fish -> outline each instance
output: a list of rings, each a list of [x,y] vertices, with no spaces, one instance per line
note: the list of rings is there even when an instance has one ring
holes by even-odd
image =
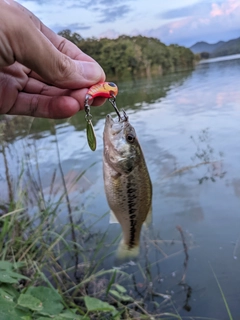
[[[124,116],[115,121],[109,113],[106,117],[103,135],[103,173],[105,194],[110,208],[110,223],[118,222],[121,226],[122,230],[122,238],[117,251],[117,258],[121,260],[131,260],[138,257],[140,250],[140,237],[143,224],[150,225],[152,218],[152,185],[149,173],[141,147],[134,128],[130,123],[128,117],[124,111]]]

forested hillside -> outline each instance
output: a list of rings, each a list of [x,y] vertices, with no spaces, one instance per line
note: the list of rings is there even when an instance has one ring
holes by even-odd
[[[224,43],[218,48],[211,53],[211,57],[225,56],[228,55],[236,54],[240,53],[240,38],[236,39],[234,39]]]
[[[212,44],[206,43],[208,42],[200,41],[202,42],[198,42],[192,46],[190,48],[191,51],[196,54],[199,53],[206,52],[210,54],[215,50],[222,46],[225,43],[222,41],[220,41],[216,43]]]
[[[233,39],[226,42],[222,41],[220,41],[214,44],[210,44],[206,42],[198,42],[194,45],[190,47],[190,49],[194,54],[199,53],[202,58],[211,58],[215,57],[231,55],[240,53],[240,38],[236,38],[238,39]]]
[[[163,74],[163,73],[193,68],[195,56],[190,49],[176,45],[167,46],[157,39],[140,36],[131,37],[129,36],[121,36],[116,39],[101,38],[103,39],[90,38],[84,39],[78,33],[73,33],[69,30],[62,30],[59,34],[76,44],[80,49],[95,59],[101,65],[108,76],[119,78],[131,76],[149,76],[155,74]]]

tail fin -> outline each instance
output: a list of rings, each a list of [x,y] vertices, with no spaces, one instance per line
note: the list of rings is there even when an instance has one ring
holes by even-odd
[[[123,262],[127,261],[134,260],[138,257],[140,250],[139,246],[138,244],[133,247],[134,248],[129,248],[123,241],[122,239],[121,241],[118,248],[117,253],[117,258],[119,261],[123,261]]]

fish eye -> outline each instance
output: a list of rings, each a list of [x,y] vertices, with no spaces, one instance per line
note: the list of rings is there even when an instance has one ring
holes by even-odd
[[[127,134],[126,138],[129,143],[133,143],[135,139],[135,136],[131,134]]]
[[[108,84],[109,86],[116,87],[116,86],[117,85],[112,82],[108,82]]]

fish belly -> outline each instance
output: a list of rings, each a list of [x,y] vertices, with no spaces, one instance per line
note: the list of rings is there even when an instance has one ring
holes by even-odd
[[[110,167],[108,163],[104,161],[104,179],[105,191],[109,206],[121,226],[123,234],[123,243],[128,250],[130,250],[139,245],[141,229],[143,224],[151,210],[151,198],[152,188],[150,179],[145,164],[141,164],[141,163],[128,174],[120,174]]]

